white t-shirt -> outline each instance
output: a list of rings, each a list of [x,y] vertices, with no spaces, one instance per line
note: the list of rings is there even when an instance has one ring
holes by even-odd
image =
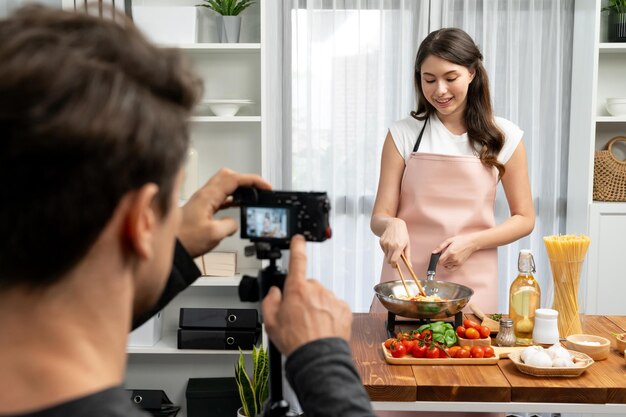
[[[477,155],[470,145],[467,134],[455,135],[447,129],[435,114],[430,117],[429,122],[424,131],[418,152],[432,153],[448,155],[465,156]],[[409,158],[425,121],[419,121],[412,117],[408,117],[394,123],[389,129],[397,149],[406,161]],[[511,157],[518,145],[523,135],[523,131],[515,124],[503,118],[495,117],[495,122],[498,128],[503,132],[505,140],[503,147],[498,156],[498,161],[504,165]]]

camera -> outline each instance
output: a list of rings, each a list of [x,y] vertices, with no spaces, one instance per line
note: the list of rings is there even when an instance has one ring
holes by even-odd
[[[326,192],[302,192],[261,190],[253,187],[240,187],[233,193],[233,202],[239,205],[241,209],[241,237],[256,242],[265,242],[282,249],[287,249],[291,238],[296,234],[302,234],[307,241],[321,242],[331,237],[331,230],[329,222],[330,203]]]

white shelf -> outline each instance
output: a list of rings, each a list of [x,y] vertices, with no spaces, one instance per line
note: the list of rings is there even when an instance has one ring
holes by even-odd
[[[596,208],[601,209],[623,209],[626,213],[626,202],[613,202],[595,201],[596,200],[592,201],[592,205]]]
[[[214,53],[242,53],[259,52],[261,48],[260,43],[196,43],[192,44],[184,44],[164,45],[170,47],[176,47],[182,50],[191,52]]]
[[[172,331],[164,331],[163,336],[159,342],[153,346],[143,347],[127,347],[127,354],[180,354],[211,355],[239,355],[239,349],[229,350],[219,350],[197,349],[177,349],[177,330]],[[243,350],[244,354],[252,351],[250,350]]]
[[[626,116],[597,116],[596,118],[596,122],[601,123],[622,123],[626,122]]]
[[[600,43],[599,46],[599,53],[626,53],[626,43]]]
[[[190,122],[195,123],[221,123],[244,122],[261,122],[261,116],[230,116],[226,117],[212,116],[193,116],[190,118]]]
[[[239,273],[233,276],[202,276],[197,279],[192,285],[193,286],[223,287],[237,287],[242,279],[243,275],[258,276],[258,270],[254,269],[242,269]]]

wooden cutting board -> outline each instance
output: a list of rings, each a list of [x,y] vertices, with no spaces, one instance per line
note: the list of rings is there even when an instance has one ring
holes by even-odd
[[[381,345],[386,362],[395,365],[488,365],[497,364],[500,358],[508,358],[509,353],[519,350],[522,350],[526,347],[505,347],[493,346],[495,356],[491,358],[439,358],[435,359],[425,358],[416,358],[409,354],[401,358],[394,358],[389,351],[385,347],[383,342]]]

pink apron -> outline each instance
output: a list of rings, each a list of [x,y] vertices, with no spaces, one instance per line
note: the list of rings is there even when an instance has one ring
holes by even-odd
[[[431,253],[441,242],[450,237],[495,227],[494,208],[497,180],[497,169],[483,165],[479,158],[474,156],[456,156],[416,152],[424,130],[422,129],[412,154],[406,164],[401,186],[401,192],[397,216],[406,222],[410,238],[412,267],[419,279],[426,279],[426,273]],[[475,291],[470,301],[486,312],[498,312],[498,300],[497,248],[475,251],[460,268],[452,272],[438,266],[435,279],[450,281],[467,286]],[[381,274],[381,282],[400,279],[397,271],[385,262]],[[374,312],[387,312],[375,296],[371,310]],[[406,267],[401,263],[404,273]],[[407,272],[404,277],[411,277]]]

